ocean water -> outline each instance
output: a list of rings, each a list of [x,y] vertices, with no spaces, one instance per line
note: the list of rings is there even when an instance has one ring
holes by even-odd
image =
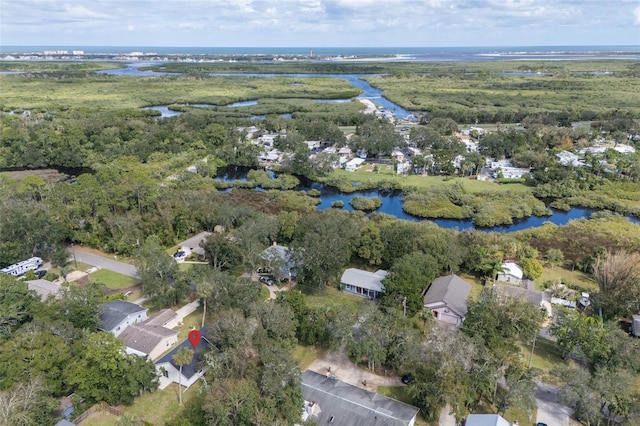
[[[80,50],[89,55],[124,55],[139,51],[147,55],[189,55],[252,56],[256,55],[301,56],[308,56],[312,50],[314,58],[389,57],[399,61],[476,61],[510,59],[592,59],[611,58],[640,60],[640,46],[539,46],[479,47],[302,47],[173,47],[151,46],[77,46],[0,46],[0,54],[18,54],[41,53],[45,51],[65,50],[70,53],[75,50]]]

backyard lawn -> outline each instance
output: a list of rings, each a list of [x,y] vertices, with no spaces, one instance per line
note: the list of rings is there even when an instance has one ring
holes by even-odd
[[[157,390],[152,393],[146,393],[140,397],[136,398],[134,402],[131,406],[123,407],[119,407],[128,413],[139,419],[149,422],[155,426],[164,425],[166,420],[171,419],[180,409],[179,402],[178,385],[173,383],[164,390]],[[198,381],[183,393],[183,403],[185,403],[198,394],[201,388],[201,382]]]
[[[571,288],[579,288],[580,290],[592,292],[598,290],[598,286],[592,276],[581,271],[568,269],[560,267],[548,268],[550,267],[545,267],[541,276],[535,280],[536,289],[544,290],[543,284],[548,281],[553,281],[560,279]]]
[[[338,312],[346,314],[351,314],[359,311],[366,304],[375,303],[365,298],[339,291],[339,290],[334,287],[326,286],[314,292],[307,294],[305,286],[300,286],[304,294],[305,292],[305,299],[309,307],[316,308],[322,308],[329,309],[333,312]]]
[[[301,371],[306,370],[310,364],[318,358],[325,350],[314,346],[310,346],[296,345],[293,350],[292,358],[296,361]]]
[[[135,278],[104,269],[102,269],[97,271],[90,274],[89,276],[93,282],[102,284],[111,289],[118,289],[130,287],[136,285],[139,281]]]

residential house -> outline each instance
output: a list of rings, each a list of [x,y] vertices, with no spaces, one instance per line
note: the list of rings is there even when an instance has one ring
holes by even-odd
[[[205,371],[201,364],[204,358],[204,354],[208,349],[208,345],[213,345],[205,338],[205,329],[201,329],[202,337],[195,350],[189,340],[186,340],[155,362],[156,369],[160,375],[159,388],[163,389],[172,383],[179,383],[188,388],[204,375]],[[180,366],[176,364],[173,358],[183,346],[195,352],[191,362],[182,366],[182,371],[180,374]]]
[[[358,169],[365,161],[363,158],[353,158],[345,164],[345,170],[348,171],[354,171]]]
[[[435,279],[427,289],[424,294],[424,306],[431,310],[435,319],[442,322],[452,324],[459,327],[462,323],[467,312],[467,305],[466,301],[471,289],[471,285],[455,274],[444,276]]]
[[[521,287],[497,283],[495,289],[499,297],[504,298],[512,298],[525,301],[535,306],[539,307],[544,306],[543,303],[545,296],[542,291]],[[550,302],[551,298],[547,297],[547,302]]]
[[[517,263],[513,262],[505,262],[501,265],[502,271],[498,273],[497,277],[497,281],[505,282],[520,285],[522,281],[524,275],[523,270]]]
[[[271,268],[279,268],[279,278],[295,278],[296,274],[295,270],[297,263],[293,260],[291,251],[288,247],[282,246],[274,242],[273,245],[265,249],[259,256],[266,262],[265,266]]]
[[[387,276],[387,271],[383,270],[379,270],[374,273],[354,268],[350,268],[345,270],[341,278],[341,285],[345,292],[354,294],[372,299],[376,298],[384,291],[384,287],[381,281]]]
[[[578,159],[580,158],[575,154],[568,151],[563,151],[555,155],[556,159],[561,165],[565,166],[569,166],[578,167],[583,166],[586,164]]]
[[[76,424],[69,421],[65,419],[63,419],[61,420],[54,425],[56,426],[76,426]]]
[[[39,295],[40,299],[44,301],[46,299],[51,295],[57,297],[61,289],[60,285],[50,281],[42,279],[32,280],[26,281],[28,289],[35,291]]]
[[[180,243],[180,248],[176,254],[174,254],[174,258],[179,262],[178,257],[175,256],[182,251],[185,255],[182,260],[190,255],[194,254],[198,255],[202,259],[206,259],[206,253],[204,249],[201,245],[212,233],[204,231]]]
[[[164,327],[177,317],[176,313],[169,309],[166,309],[159,312],[145,321],[141,323],[129,325],[119,336],[119,339],[123,341],[129,353],[135,353],[139,355],[145,356],[153,360],[157,358],[171,347],[177,344],[178,336],[178,331]]]
[[[509,422],[499,415],[497,414],[470,414],[467,418],[464,424],[466,426],[513,426]]]
[[[134,303],[122,300],[114,300],[103,304],[99,316],[100,322],[99,329],[110,332],[117,337],[130,325],[142,322],[147,320],[147,309]]]
[[[302,373],[302,391],[305,402],[302,417],[302,421],[311,420],[320,425],[329,424],[340,426],[369,426],[373,425],[398,426],[414,426],[419,409],[413,406],[349,384],[328,376],[308,370]]]

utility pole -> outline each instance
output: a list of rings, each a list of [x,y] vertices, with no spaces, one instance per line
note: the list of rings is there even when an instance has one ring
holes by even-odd
[[[535,347],[537,335],[537,331],[534,335],[534,337],[532,343],[532,349],[529,362],[529,369],[531,368]]]
[[[72,251],[74,262],[74,266],[77,270],[77,262],[75,252],[74,245],[75,244],[71,243]]]
[[[403,316],[407,317],[406,316],[406,303],[407,301],[406,296],[403,300],[402,304],[403,308]]]

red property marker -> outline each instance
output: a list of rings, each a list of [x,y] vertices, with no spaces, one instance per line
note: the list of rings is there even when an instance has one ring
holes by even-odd
[[[190,331],[188,336],[190,341],[192,344],[195,350],[201,338],[201,334],[200,331],[196,330],[191,330],[193,331]]]

